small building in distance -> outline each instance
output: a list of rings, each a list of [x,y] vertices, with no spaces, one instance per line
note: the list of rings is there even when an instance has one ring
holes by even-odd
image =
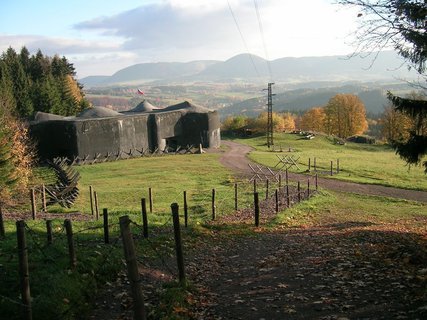
[[[52,159],[58,157],[94,159],[99,156],[106,157],[122,152],[130,153],[174,150],[179,147],[183,148],[189,145],[197,146],[201,144],[203,148],[218,148],[220,144],[220,122],[218,112],[192,104],[187,101],[161,109],[155,107],[145,100],[133,109],[120,113],[104,107],[95,107],[87,109],[74,117],[63,117],[56,115],[38,112],[30,126],[30,133],[36,143],[39,159]]]

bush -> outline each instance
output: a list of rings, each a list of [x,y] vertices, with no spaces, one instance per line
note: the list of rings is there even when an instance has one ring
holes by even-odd
[[[347,141],[356,143],[371,144],[375,144],[376,141],[375,138],[369,136],[361,135],[355,135],[348,138],[347,137]]]

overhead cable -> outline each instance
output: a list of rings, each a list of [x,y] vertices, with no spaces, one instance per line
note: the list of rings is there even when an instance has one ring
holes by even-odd
[[[229,9],[239,33],[246,50],[256,73],[258,77],[260,77],[260,73],[259,73],[254,61],[253,58],[252,54],[250,53],[246,42],[244,37],[237,20],[235,15],[230,4],[229,0],[227,0],[228,5]]]
[[[266,61],[269,73],[271,80],[273,79],[273,76],[270,61],[269,57],[265,40],[264,33],[260,16],[258,5],[256,0],[254,0],[254,4],[258,22],[260,33],[264,50]]]

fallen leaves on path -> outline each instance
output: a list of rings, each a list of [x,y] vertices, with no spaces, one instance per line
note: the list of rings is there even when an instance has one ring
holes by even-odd
[[[338,224],[290,230],[283,230],[243,237],[232,241],[228,240],[211,250],[204,248],[192,259],[190,272],[194,282],[210,290],[204,294],[210,295],[211,305],[208,310],[204,309],[199,319],[381,319],[423,319],[427,317],[426,274],[427,259],[426,242],[420,234],[396,231],[400,227],[395,225],[379,225],[351,222],[344,225]]]

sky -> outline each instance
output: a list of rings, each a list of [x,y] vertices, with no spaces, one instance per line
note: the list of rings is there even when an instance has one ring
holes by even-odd
[[[56,54],[64,56],[75,66],[78,78],[93,75],[110,75],[123,68],[137,63],[156,62],[185,62],[197,60],[226,60],[240,53],[252,53],[269,60],[286,57],[345,55],[353,52],[351,37],[357,27],[357,11],[334,4],[333,0],[69,0],[0,0],[0,52],[10,47],[18,51],[25,45],[34,54],[39,48],[46,55],[52,56]]]

